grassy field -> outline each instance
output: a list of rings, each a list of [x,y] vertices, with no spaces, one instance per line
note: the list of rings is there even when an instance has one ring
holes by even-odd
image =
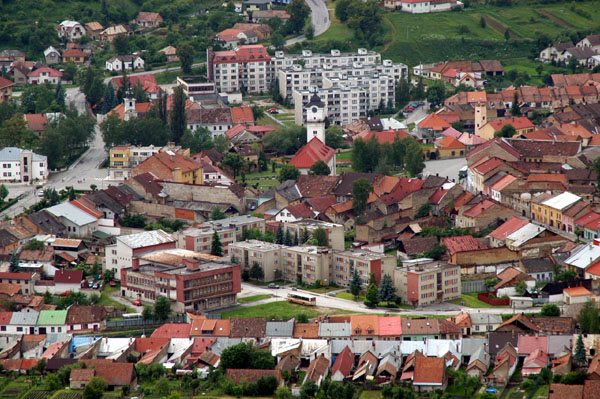
[[[266,294],[257,294],[259,295],[255,295],[241,298],[238,299],[238,303],[244,304],[258,301],[270,298],[272,297],[272,295]]]
[[[363,302],[365,299],[365,294],[361,292],[357,298],[355,300],[355,298],[351,293],[346,291],[344,291],[336,293],[336,297],[348,300],[350,300],[358,302]]]
[[[424,14],[413,14],[387,10],[383,14],[383,22],[386,30],[384,44],[376,48],[385,57],[411,65],[451,59],[494,59],[507,60],[506,65],[531,56],[535,46],[535,41],[543,34],[548,35],[552,40],[568,38],[569,34],[578,31],[597,30],[600,23],[600,0],[573,3],[537,4],[522,2],[506,7],[501,7],[479,4],[461,11]],[[315,40],[320,41],[347,38],[355,48],[352,31],[344,24],[335,18],[334,12],[330,10],[331,20],[331,28]],[[504,33],[508,29],[512,40],[505,40]],[[484,27],[481,23],[482,17],[486,22]],[[330,9],[334,9],[334,4],[329,4]]]
[[[118,309],[122,309],[129,313],[134,313],[136,312],[134,308],[124,305],[116,301],[110,297],[110,293],[117,292],[120,290],[120,285],[112,287],[108,284],[104,286],[100,299],[97,304],[103,306],[113,306]]]
[[[288,320],[302,313],[307,315],[310,319],[323,314],[327,314],[331,315],[338,314],[355,314],[360,312],[354,312],[323,307],[308,307],[300,305],[288,303],[287,301],[278,301],[265,304],[234,309],[220,313],[222,318],[259,317],[267,317],[268,320]]]
[[[326,293],[332,291],[339,290],[340,288],[341,287],[325,286],[321,286],[323,287],[315,288],[306,288],[302,287],[301,289],[307,291],[315,293]]]
[[[381,391],[372,391],[364,390],[361,392],[360,399],[377,399],[381,398]]]
[[[275,173],[273,173],[271,167],[267,171],[259,172],[255,172],[246,174],[245,181],[248,186],[255,187],[256,184],[258,184],[258,189],[265,191],[271,188],[276,186],[280,183],[278,179],[279,177],[279,169],[276,169]]]
[[[458,304],[460,305],[464,301],[464,305],[473,308],[490,308],[503,307],[501,306],[495,306],[484,302],[477,299],[477,293],[464,293],[461,295],[461,299],[452,300],[451,303]]]

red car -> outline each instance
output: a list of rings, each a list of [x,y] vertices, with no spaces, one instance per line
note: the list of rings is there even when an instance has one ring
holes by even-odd
[[[272,108],[265,110],[269,113],[274,114],[278,114],[278,110],[275,108]]]
[[[142,306],[142,304],[140,300],[136,300],[132,302],[133,305],[138,306]]]

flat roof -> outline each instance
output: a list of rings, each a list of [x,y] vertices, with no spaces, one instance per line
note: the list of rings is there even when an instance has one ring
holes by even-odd
[[[283,245],[253,239],[246,241],[241,241],[233,243],[229,246],[234,246],[240,248],[259,250],[266,251],[282,249],[287,247]]]
[[[303,220],[292,222],[286,223],[289,224],[296,225],[300,225],[308,227],[321,227],[325,226],[330,227],[344,227],[340,224],[338,224],[324,221],[309,219],[303,219]]]
[[[338,255],[361,258],[368,260],[378,260],[392,255],[388,255],[366,250],[346,250],[344,251],[336,251],[335,254]]]
[[[564,192],[553,197],[542,202],[542,206],[543,205],[556,209],[560,210],[564,210],[578,201],[582,198],[570,192]]]
[[[223,226],[228,225],[232,225],[241,224],[264,221],[264,219],[262,218],[255,217],[251,215],[239,215],[223,219],[207,221],[202,225],[207,225],[222,224]]]
[[[418,265],[408,265],[396,268],[399,270],[406,270],[407,272],[418,273],[426,273],[434,271],[447,269],[452,268],[459,268],[460,266],[447,263],[448,262],[433,261],[433,262],[417,264]]]
[[[154,230],[152,231],[145,231],[140,233],[136,233],[117,237],[117,241],[118,240],[122,242],[126,245],[131,248],[138,248],[157,245],[176,241],[174,236],[162,230]]]

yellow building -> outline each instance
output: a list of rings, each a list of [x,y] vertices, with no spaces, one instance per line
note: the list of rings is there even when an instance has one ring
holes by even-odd
[[[170,151],[189,159],[190,153],[189,148],[182,148],[170,142],[168,145],[163,147],[147,146],[140,146],[122,145],[111,148],[109,152],[110,179],[115,180],[121,180],[131,177],[131,169],[137,166],[150,157],[161,152]]]
[[[12,87],[14,84],[13,82],[9,80],[2,77],[0,77],[0,103],[7,101],[11,101],[12,99]]]
[[[539,203],[531,203],[531,215],[533,220],[538,221],[549,226],[559,229],[563,229],[564,220],[563,219],[563,212],[571,207],[572,205],[581,200],[581,197],[569,192],[564,192],[562,193],[547,199]]]
[[[511,124],[515,129],[515,133],[514,137],[517,137],[534,130],[535,126],[527,117],[521,116],[523,117],[518,117],[499,120],[491,121],[484,124],[480,127],[475,129],[475,134],[487,140],[491,140],[495,137],[495,133],[501,130],[506,125]]]

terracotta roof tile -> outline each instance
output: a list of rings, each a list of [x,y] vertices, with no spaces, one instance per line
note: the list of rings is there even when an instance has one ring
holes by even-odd
[[[294,327],[293,333],[293,337],[295,338],[314,339],[319,338],[319,323],[296,323]]]
[[[321,160],[328,164],[335,154],[335,150],[327,146],[317,138],[313,138],[309,143],[300,148],[289,163],[299,169],[309,169],[313,164],[319,160]]]
[[[452,255],[458,252],[462,252],[483,249],[487,249],[487,246],[483,244],[472,236],[468,235],[463,236],[445,237],[441,238],[444,245],[445,245],[448,252]]]
[[[443,384],[445,375],[445,365],[444,358],[418,356],[415,362],[415,366],[413,384]]]

